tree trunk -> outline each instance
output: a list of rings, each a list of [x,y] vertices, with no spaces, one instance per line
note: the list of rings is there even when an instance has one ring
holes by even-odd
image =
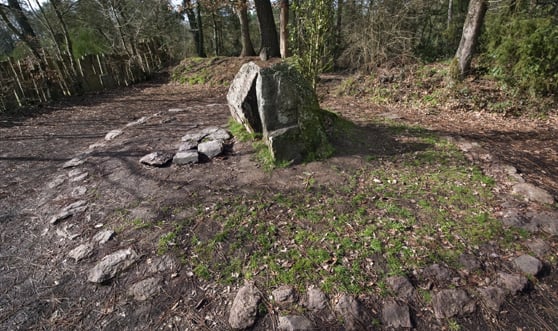
[[[0,9],[0,16],[6,24],[8,28],[24,42],[29,48],[33,54],[36,58],[42,61],[41,57],[40,52],[41,47],[38,39],[26,16],[25,15],[21,6],[17,0],[8,0],[8,4],[7,8],[11,11],[19,27],[19,30],[13,25],[6,14],[3,10],[3,8]]]
[[[65,45],[67,54],[69,58],[71,70],[74,75],[76,74],[76,65],[73,56],[73,47],[69,32],[66,23],[60,10],[60,0],[51,0],[51,4],[60,23],[63,31]]]
[[[259,23],[261,39],[261,48],[266,50],[268,57],[280,57],[280,51],[279,44],[276,27],[274,19],[273,12],[270,0],[254,0],[255,5],[258,19]]]
[[[184,0],[183,5],[189,22],[190,30],[193,36],[196,48],[196,52],[198,57],[207,57],[204,48],[204,43],[202,26],[201,15],[201,11],[199,2],[197,3],[196,10],[194,10],[194,6],[192,5],[190,0]]]
[[[253,45],[251,41],[249,29],[249,21],[247,11],[247,0],[239,0],[237,4],[236,11],[239,18],[241,31],[241,40],[242,48],[240,56],[243,57],[251,56],[255,56],[256,54],[254,50]]]
[[[454,58],[457,60],[458,70],[457,75],[461,78],[465,77],[469,72],[472,59],[484,19],[485,14],[488,8],[487,0],[470,0],[469,7],[466,19],[464,25],[461,39],[459,47]]]
[[[334,61],[335,63],[340,56],[341,54],[342,35],[343,21],[343,16],[344,0],[338,0],[337,3],[336,29],[335,36],[335,46],[334,57]]]
[[[289,12],[289,0],[281,0],[280,3],[280,48],[281,58],[286,58],[289,56],[288,51],[288,44],[289,34],[288,30]]]
[[[448,0],[448,4],[447,21],[447,29],[450,29],[451,27],[451,23],[453,19],[453,0]]]

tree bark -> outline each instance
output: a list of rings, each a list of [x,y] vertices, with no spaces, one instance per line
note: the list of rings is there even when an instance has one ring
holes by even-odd
[[[281,0],[280,3],[280,48],[281,58],[286,58],[289,56],[288,51],[288,44],[289,34],[288,30],[289,12],[289,0]]]
[[[240,56],[243,57],[251,56],[255,56],[256,54],[254,50],[253,45],[251,41],[249,29],[249,21],[247,11],[247,0],[239,0],[237,4],[236,11],[239,18],[241,31],[241,40],[242,48]]]
[[[448,0],[448,4],[447,21],[447,29],[450,29],[453,18],[453,0]]]
[[[266,50],[267,56],[272,57],[279,57],[280,55],[279,41],[278,40],[277,31],[273,15],[273,12],[270,0],[254,0],[255,5],[258,19],[259,23],[261,39],[261,48]]]
[[[459,78],[465,77],[469,72],[472,59],[484,20],[485,14],[488,8],[487,0],[470,0],[469,7],[466,19],[464,25],[460,44],[455,56],[457,61]]]

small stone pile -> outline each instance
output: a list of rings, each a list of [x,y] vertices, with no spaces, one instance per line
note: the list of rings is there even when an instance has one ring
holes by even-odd
[[[197,132],[189,133],[181,138],[181,142],[175,154],[157,151],[144,156],[139,160],[143,164],[156,167],[162,167],[167,165],[171,162],[178,165],[194,164],[206,160],[210,160],[222,154],[224,150],[226,141],[232,138],[230,134],[227,130],[215,126],[211,126],[203,129]]]

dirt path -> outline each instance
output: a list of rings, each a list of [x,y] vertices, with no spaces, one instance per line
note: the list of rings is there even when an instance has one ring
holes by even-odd
[[[234,148],[212,162],[190,167],[149,168],[138,163],[139,157],[154,151],[174,152],[184,133],[210,126],[226,126],[229,115],[223,88],[191,87],[165,83],[163,79],[127,88],[84,97],[49,106],[35,117],[0,119],[0,329],[191,329],[228,330],[226,320],[233,289],[196,280],[190,270],[181,270],[181,262],[174,257],[157,252],[162,231],[168,227],[166,220],[187,218],[194,211],[173,206],[205,203],[209,208],[224,195],[234,194],[238,190],[272,190],[305,185],[298,179],[308,168],[327,177],[328,168],[314,164],[266,173],[251,159],[252,149],[248,144],[235,143]],[[434,117],[418,112],[381,109],[353,99],[329,96],[324,99],[325,108],[333,109],[354,121],[391,114],[400,120],[425,126],[443,135],[459,135],[479,142],[498,158],[515,165],[526,178],[558,196],[558,172],[557,167],[558,121],[554,118],[535,120],[497,118],[489,114],[454,114]],[[94,285],[87,281],[89,270],[105,256],[122,249],[132,250],[136,256],[134,262],[123,275],[107,285]],[[78,262],[67,254],[81,245],[90,245],[91,251]],[[72,204],[82,202],[71,215],[52,224],[53,217]],[[104,230],[116,231],[116,235],[106,242],[92,241],[95,235]],[[360,156],[353,155],[333,162],[362,163]],[[552,307],[555,298],[538,296],[544,308]],[[123,132],[108,141],[105,135],[115,129]],[[258,327],[263,330],[272,326],[271,320],[263,320]],[[71,159],[79,161],[74,167],[62,168]],[[549,283],[540,286],[553,286],[555,277],[549,277]],[[162,220],[148,225],[145,220]],[[505,326],[515,325],[511,318]]]

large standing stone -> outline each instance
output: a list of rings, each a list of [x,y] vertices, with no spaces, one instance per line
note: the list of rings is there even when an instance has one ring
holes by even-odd
[[[293,68],[285,64],[279,64],[265,68],[260,67],[253,63],[248,63],[241,68],[229,90],[228,99],[232,116],[241,123],[251,132],[262,132],[265,140],[270,149],[275,160],[299,162],[305,159],[319,158],[328,156],[332,153],[332,148],[328,141],[324,123],[331,115],[320,109],[316,94],[300,73]]]
[[[233,302],[229,317],[229,323],[232,328],[237,329],[244,329],[250,327],[254,324],[257,312],[257,307],[260,300],[260,294],[254,284],[247,282],[244,286],[240,288]]]
[[[247,130],[252,133],[256,132],[261,134],[262,130],[262,125],[259,115],[256,94],[256,80],[260,70],[259,66],[252,62],[250,62],[242,66],[240,70],[236,75],[228,91],[227,98],[231,113],[234,119],[238,122],[244,125]]]
[[[136,262],[139,257],[136,252],[129,248],[120,250],[110,255],[106,256],[94,267],[89,271],[88,276],[88,281],[94,283],[102,283],[116,276],[118,273],[123,271],[129,267]]]

